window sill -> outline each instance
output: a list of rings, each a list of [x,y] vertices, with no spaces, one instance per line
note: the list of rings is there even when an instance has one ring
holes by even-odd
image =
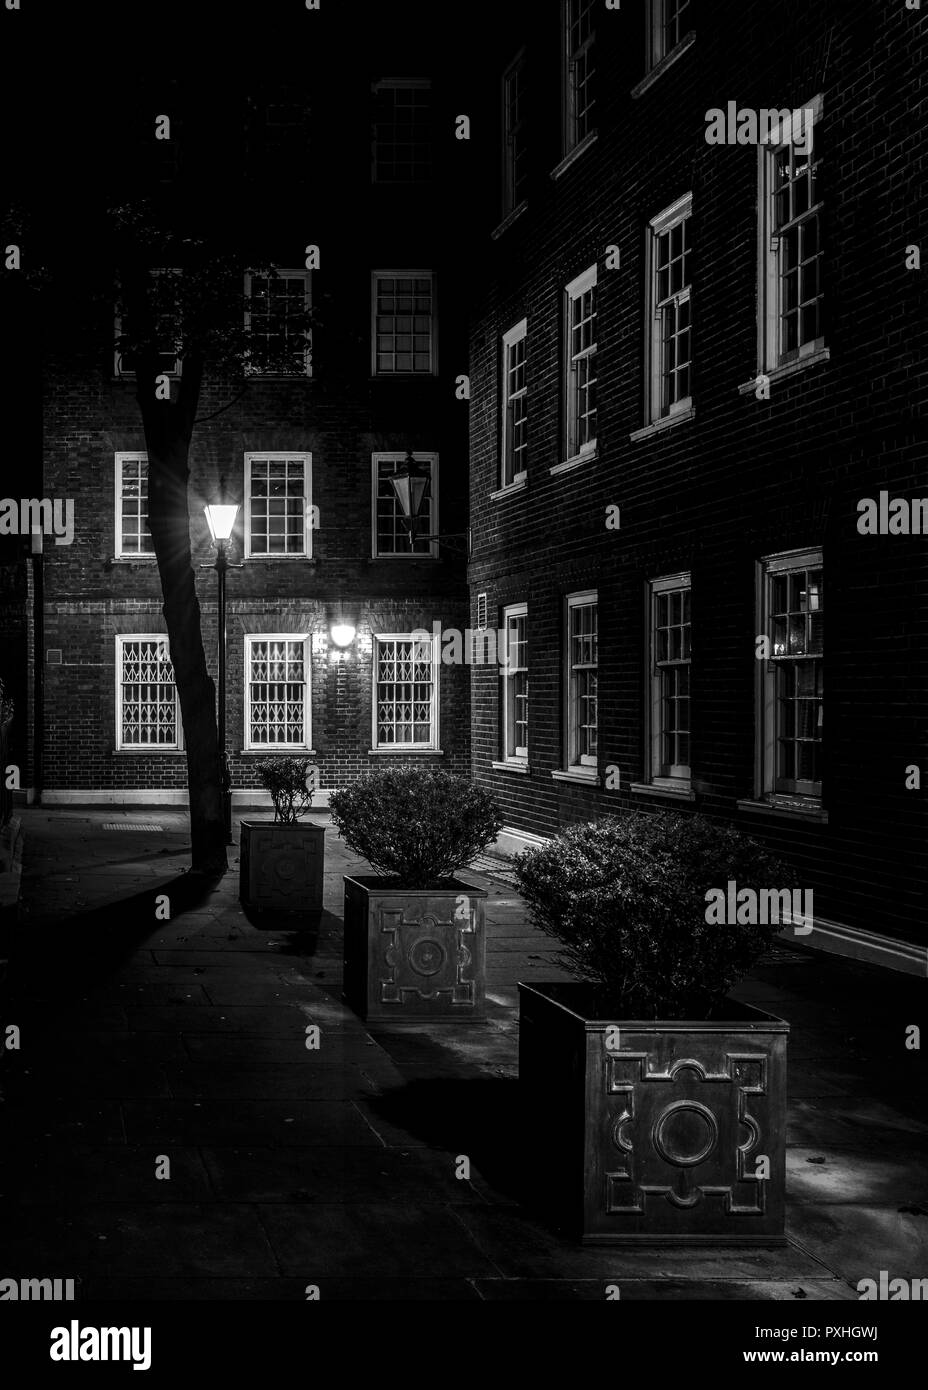
[[[584,152],[598,140],[598,132],[594,129],[570,151],[550,173],[551,179],[556,180],[581,157]]]
[[[507,214],[495,229],[490,233],[491,239],[496,240],[527,210],[527,200],[522,200],[511,212]]]
[[[527,487],[527,474],[523,472],[516,475],[513,482],[499,489],[490,493],[490,500],[495,500],[504,499],[521,492],[525,491]]]
[[[695,418],[695,408],[691,405],[684,409],[655,421],[644,427],[630,434],[629,438],[633,443],[646,439],[663,432],[672,427]]]
[[[445,757],[444,750],[438,749],[408,748],[369,748],[367,754],[373,756],[397,756],[404,757],[408,756],[421,757]]]
[[[437,563],[441,558],[437,553],[427,554],[407,554],[397,553],[395,554],[380,554],[366,557],[367,563],[392,562],[400,561],[420,563]]]
[[[153,554],[139,554],[137,555],[116,555],[109,557],[106,562],[107,565],[121,564],[133,564],[146,565],[155,563],[157,557]]]
[[[674,49],[658,62],[651,70],[631,91],[631,98],[636,99],[643,95],[693,44],[696,36],[695,31],[690,31],[679,42]]]
[[[630,792],[638,795],[659,796],[665,796],[678,801],[692,802],[696,800],[696,793],[689,787],[680,787],[679,789],[668,786],[663,786],[651,783],[632,783],[629,788]]]
[[[793,819],[824,824],[828,824],[828,812],[820,807],[807,807],[792,803],[780,801],[760,801],[752,799],[744,799],[736,802],[737,810],[752,814],[767,815],[782,818]]]
[[[554,770],[550,773],[553,780],[593,787],[601,785],[601,780],[596,770],[590,768],[589,773],[580,769],[572,769],[568,770]]]
[[[298,373],[274,373],[246,372],[245,377],[249,383],[268,382],[295,382],[311,380],[313,375],[311,370]]]
[[[300,561],[304,563],[316,564],[317,560],[313,555],[292,553],[273,555],[243,555],[243,561],[247,566],[256,563],[262,563],[285,561],[285,562]]]
[[[526,762],[504,761],[491,761],[491,768],[494,770],[513,772],[520,774],[531,774],[531,766]]]
[[[549,471],[549,475],[558,475],[570,471],[598,457],[598,449],[594,445],[591,449],[551,467]]]
[[[824,347],[786,364],[771,369],[765,372],[759,371],[757,375],[749,381],[739,385],[738,390],[739,395],[755,394],[759,378],[764,375],[772,384],[800,373],[813,366],[830,361],[830,348]]]

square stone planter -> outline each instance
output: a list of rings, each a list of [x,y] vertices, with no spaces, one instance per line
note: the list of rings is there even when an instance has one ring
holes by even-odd
[[[455,879],[441,889],[406,889],[381,876],[345,876],[344,965],[344,994],[346,1002],[365,1020],[399,1022],[479,1020],[485,1016],[485,891]]]
[[[536,1203],[586,1244],[785,1245],[785,1159],[787,1022],[729,999],[712,1020],[632,1020],[596,1018],[592,986],[579,982],[520,986],[520,1087],[533,1138],[531,1190]]]
[[[322,912],[324,880],[324,826],[299,821],[292,824],[242,820],[241,825],[240,854],[240,899],[244,905],[260,910],[291,912]]]

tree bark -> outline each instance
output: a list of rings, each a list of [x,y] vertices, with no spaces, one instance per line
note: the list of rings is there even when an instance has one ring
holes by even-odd
[[[136,393],[142,416],[148,459],[149,526],[159,569],[170,652],[181,709],[187,765],[192,856],[191,869],[214,876],[228,871],[223,818],[216,710],[216,689],[208,670],[202,637],[201,616],[191,555],[189,516],[189,449],[203,371],[202,357],[196,354],[185,355],[180,381],[170,383],[177,400],[156,399],[157,358],[153,352],[139,351],[136,360]]]

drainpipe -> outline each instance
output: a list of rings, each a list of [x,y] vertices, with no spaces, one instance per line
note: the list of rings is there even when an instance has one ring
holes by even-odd
[[[33,690],[33,772],[34,804],[40,805],[44,780],[44,668],[45,664],[44,629],[44,569],[43,536],[41,528],[33,527],[31,537],[31,555],[33,570],[33,629],[34,633]]]

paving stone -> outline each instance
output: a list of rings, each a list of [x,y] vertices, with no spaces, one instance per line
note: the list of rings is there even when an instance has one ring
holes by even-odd
[[[874,1098],[848,1096],[792,1101],[788,1109],[787,1138],[789,1144],[808,1146],[818,1142],[829,1146],[868,1149],[872,1146],[894,1147],[905,1141],[928,1135],[928,1123],[906,1116],[889,1104]]]
[[[855,1285],[862,1278],[879,1279],[880,1270],[886,1270],[890,1278],[925,1278],[928,1273],[928,1208],[917,1214],[901,1213],[900,1208],[913,1205],[907,1194],[901,1194],[894,1204],[882,1207],[857,1204],[802,1204],[790,1209],[790,1229],[796,1239],[840,1276]]]
[[[302,1204],[297,1206],[263,1205],[259,1208],[269,1239],[285,1276],[298,1274],[317,1283],[326,1277],[341,1276],[381,1279],[461,1276],[474,1278],[496,1272],[493,1264],[457,1220],[458,1209],[400,1204],[358,1204],[326,1205]]]
[[[347,1064],[319,1068],[314,1065],[313,1055],[304,1050],[305,1061],[281,1062],[271,1067],[238,1067],[228,1070],[219,1069],[214,1063],[200,1063],[166,1069],[168,1092],[178,1098],[251,1098],[309,1100],[325,1099],[346,1100],[379,1094],[378,1085],[358,1067]]]
[[[178,1277],[157,1279],[101,1278],[91,1276],[80,1291],[80,1301],[86,1303],[113,1301],[230,1301],[239,1302],[262,1301],[286,1301],[307,1302],[308,1279],[304,1278],[246,1279],[222,1279]],[[325,1303],[348,1301],[481,1301],[473,1282],[463,1278],[376,1279],[328,1278],[314,1281],[319,1290],[319,1300]]]
[[[215,1006],[202,1006],[194,1010],[170,1005],[127,1009],[129,1026],[132,1031],[181,1032],[212,1033],[274,1037],[304,1036],[307,1019],[296,1004],[288,1004],[277,1007],[253,1007],[237,1005]]]
[[[454,1156],[421,1149],[388,1149],[364,1147],[248,1148],[206,1146],[201,1152],[216,1194],[224,1201],[274,1203],[351,1204],[404,1202],[409,1205],[487,1204],[486,1190],[477,1183],[456,1180]]]
[[[476,1290],[484,1301],[607,1301],[606,1288],[618,1287],[620,1301],[789,1301],[857,1301],[857,1294],[841,1281],[800,1279],[780,1281],[742,1281],[663,1279],[650,1281],[619,1278],[609,1281],[594,1279],[585,1280],[547,1279],[523,1280],[511,1279],[493,1280],[481,1279],[476,1281]]]
[[[69,1197],[78,1207],[88,1203],[131,1202],[201,1202],[214,1200],[214,1194],[199,1151],[174,1145],[169,1150],[170,1178],[156,1179],[156,1152],[153,1146],[117,1144],[99,1145],[70,1144],[65,1148],[57,1146],[39,1151],[34,1145],[7,1151],[0,1166],[0,1189],[9,1201],[47,1204],[51,1192],[59,1202]]]
[[[377,1135],[352,1102],[327,1100],[297,1101],[276,1101],[239,1099],[227,1101],[205,1100],[201,1103],[188,1100],[163,1102],[130,1101],[123,1105],[128,1140],[132,1143],[151,1143],[161,1147],[173,1143],[184,1145],[256,1145],[265,1144],[295,1146],[342,1144],[381,1146]]]
[[[913,1149],[909,1152],[893,1149],[861,1151],[818,1147],[792,1147],[787,1149],[787,1192],[790,1203],[817,1204],[832,1203],[883,1206],[913,1204],[928,1207],[928,1151]]]

